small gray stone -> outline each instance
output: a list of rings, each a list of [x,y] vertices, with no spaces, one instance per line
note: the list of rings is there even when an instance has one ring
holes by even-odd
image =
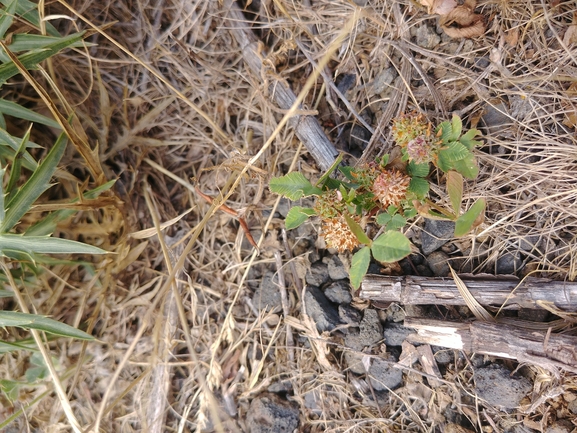
[[[388,359],[373,358],[368,373],[369,380],[374,390],[379,391],[386,391],[398,388],[402,384],[403,378],[402,370],[394,367],[391,363],[398,361],[392,355],[388,354]]]
[[[364,315],[359,326],[360,332],[359,336],[359,340],[363,346],[370,346],[378,342],[383,339],[383,329],[378,316],[378,313],[375,309],[369,308],[364,311]]]
[[[308,286],[306,290],[304,300],[307,313],[315,323],[319,332],[330,331],[340,324],[340,321],[338,313],[335,307],[330,302],[319,288],[314,286]]]
[[[377,311],[369,308],[364,311],[364,316],[359,325],[359,332],[349,332],[345,337],[345,346],[350,348],[360,353],[364,348],[372,346],[383,339],[383,333],[382,326],[378,317]],[[364,374],[366,371],[362,362],[363,354],[345,351],[345,360],[350,370],[357,374]]]
[[[568,403],[567,407],[569,411],[576,415],[577,415],[577,399],[575,399]]]
[[[501,366],[492,364],[491,366],[477,369],[474,375],[476,392],[479,397],[485,400],[491,405],[506,409],[513,409],[518,407],[521,401],[532,389],[532,384],[527,378],[523,377],[516,378],[510,376],[510,371]]]
[[[448,255],[442,251],[435,251],[428,256],[427,260],[429,267],[433,273],[434,276],[440,277],[444,277],[448,276],[450,271],[448,263],[449,259]]]
[[[519,239],[519,248],[520,248],[524,251],[531,251],[535,248],[538,248],[540,243],[541,239],[539,235],[529,235]]]
[[[253,305],[260,310],[266,309],[270,310],[282,307],[279,287],[274,280],[274,274],[271,272],[267,272],[264,276],[260,285],[255,292],[252,298]]]
[[[271,384],[267,389],[268,392],[275,393],[283,393],[287,392],[292,391],[293,387],[291,382],[287,380],[283,381],[278,381]]]
[[[498,133],[505,126],[512,123],[513,121],[508,114],[508,109],[503,102],[499,102],[496,104],[491,105],[487,104],[484,109],[484,113],[482,117],[482,120],[485,126],[490,133]]]
[[[497,259],[496,264],[496,274],[514,274],[523,268],[523,261],[518,253],[512,253],[508,252],[503,255]]]
[[[455,222],[449,221],[426,219],[424,227],[421,236],[422,252],[426,255],[430,254],[441,247],[451,239],[454,237]]]
[[[324,290],[325,296],[330,300],[338,304],[350,304],[352,300],[352,296],[350,292],[349,285],[348,281],[341,280],[332,283]]]
[[[323,258],[323,262],[327,264],[328,268],[328,274],[331,280],[340,280],[348,278],[348,273],[340,259],[336,256],[333,255],[328,257]]]
[[[359,311],[347,304],[341,304],[338,308],[339,317],[343,323],[352,324],[359,324],[361,320],[361,315]]]
[[[429,49],[435,48],[440,42],[441,38],[432,28],[427,25],[423,23],[422,25],[417,26],[415,30],[410,33],[415,37],[415,42],[418,46]]]
[[[246,425],[248,433],[291,433],[297,429],[299,425],[299,410],[291,405],[290,403],[281,399],[273,394],[267,394],[267,395],[256,398],[251,402],[246,419]]]
[[[444,365],[454,361],[455,357],[455,351],[451,349],[447,349],[442,347],[436,346],[431,346],[432,350],[434,354],[435,361],[439,364]]]
[[[385,92],[389,89],[393,90],[392,84],[396,76],[396,71],[392,67],[387,69],[382,70],[375,78],[372,84],[372,89],[375,95],[379,95],[383,92]]]
[[[389,305],[384,311],[386,316],[386,320],[392,322],[400,322],[404,320],[406,316],[406,311],[402,308],[400,304],[394,302]]]
[[[311,265],[305,277],[306,282],[310,285],[319,287],[326,283],[329,279],[328,269],[327,265],[321,262],[316,262]]]
[[[409,328],[397,323],[387,323],[384,329],[384,334],[385,342],[386,346],[401,346],[406,339],[408,335],[415,332],[415,329]]]
[[[573,427],[570,421],[562,419],[555,421],[555,423],[547,428],[545,431],[547,433],[569,433],[573,431]]]

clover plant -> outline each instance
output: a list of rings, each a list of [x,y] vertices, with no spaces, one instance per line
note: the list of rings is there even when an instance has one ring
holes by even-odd
[[[390,162],[390,155],[385,155],[372,162],[355,167],[341,166],[342,156],[338,158],[330,169],[314,184],[297,171],[270,180],[270,190],[294,201],[311,196],[316,197],[313,208],[298,206],[291,207],[285,222],[287,230],[295,228],[312,216],[320,217],[322,234],[328,247],[333,248],[340,252],[357,250],[351,259],[350,280],[354,288],[358,288],[369,267],[371,256],[379,262],[395,262],[411,254],[411,243],[402,230],[410,219],[419,215],[429,218],[450,220],[455,221],[455,236],[462,236],[482,222],[485,205],[485,199],[478,199],[466,212],[461,213],[463,178],[473,179],[477,177],[479,170],[473,150],[480,142],[475,139],[480,133],[474,128],[462,134],[462,120],[456,114],[450,122],[445,120],[435,128],[420,114],[411,113],[394,120],[392,127],[393,138],[400,149],[400,158]],[[451,205],[448,209],[429,200],[429,177],[433,166],[443,173]],[[367,234],[376,230],[366,230],[370,224],[378,228],[376,237],[372,240]],[[341,180],[331,176],[336,170],[342,172]]]

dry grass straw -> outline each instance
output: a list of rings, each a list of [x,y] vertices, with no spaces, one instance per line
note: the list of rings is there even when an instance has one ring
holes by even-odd
[[[57,57],[53,63],[62,93],[85,126],[91,147],[98,145],[105,177],[118,177],[117,191],[124,204],[124,215],[113,211],[83,212],[62,231],[118,252],[118,259],[102,264],[93,278],[81,269],[54,268],[29,295],[38,312],[72,323],[87,321],[101,343],[60,342],[50,348],[75,375],[66,385],[71,407],[85,431],[246,431],[245,417],[250,400],[279,380],[292,386],[292,398],[301,410],[301,425],[312,431],[433,431],[446,421],[443,410],[452,405],[475,426],[492,422],[503,426],[510,418],[483,409],[474,397],[471,364],[457,360],[448,368],[455,381],[432,389],[416,369],[406,369],[404,387],[377,399],[368,379],[347,373],[337,336],[321,336],[302,313],[301,296],[290,282],[294,276],[285,266],[290,316],[285,322],[277,313],[261,313],[252,306],[247,282],[256,283],[266,269],[278,270],[274,254],[284,250],[278,231],[283,222],[264,212],[279,203],[263,188],[265,180],[258,170],[277,176],[295,165],[307,175],[318,175],[296,145],[292,130],[281,127],[288,117],[271,105],[262,78],[247,73],[219,2],[169,0],[153,2],[127,0],[123,2],[72,2],[55,6],[57,12],[84,18],[68,25],[90,28],[118,22],[92,37],[88,57],[80,52]],[[500,253],[523,251],[527,268],[574,280],[577,271],[574,257],[577,183],[575,128],[563,124],[576,107],[568,86],[575,81],[575,49],[561,44],[573,1],[543,9],[541,1],[484,3],[479,10],[493,21],[486,36],[474,41],[443,41],[431,50],[415,45],[414,31],[435,21],[407,2],[373,1],[362,10],[347,1],[287,2],[254,2],[259,21],[253,26],[269,50],[268,59],[275,65],[277,78],[287,81],[297,93],[309,83],[312,89],[301,94],[323,122],[337,124],[328,134],[337,145],[355,119],[343,107],[323,79],[310,78],[312,61],[321,66],[329,59],[333,78],[355,73],[356,84],[344,97],[375,130],[369,157],[388,147],[388,118],[418,106],[433,120],[441,120],[443,111],[457,111],[467,122],[476,122],[488,106],[502,111],[509,125],[495,128],[486,136],[487,148],[479,152],[480,178],[467,186],[467,200],[487,198],[487,219],[479,234],[461,242],[462,251],[472,257],[482,254],[478,270],[491,270]],[[18,420],[49,432],[64,431],[62,413],[52,410],[51,397],[45,397]],[[255,227],[263,227],[258,258],[246,243],[233,218],[216,209],[225,200]],[[540,391],[572,386],[573,379],[541,372]],[[398,78],[376,94],[375,82],[387,69]],[[193,193],[194,183],[217,200],[211,206]],[[287,330],[292,328],[298,344],[293,352],[285,348]],[[69,159],[70,172],[85,173],[81,159]],[[3,372],[23,372],[4,359]],[[292,38],[308,53],[293,51]],[[165,240],[179,237],[180,244],[169,246]],[[489,62],[486,68],[474,68],[482,58]],[[524,246],[530,235],[536,247]],[[304,345],[298,336],[307,337],[311,346]],[[305,259],[296,257],[297,269]]]

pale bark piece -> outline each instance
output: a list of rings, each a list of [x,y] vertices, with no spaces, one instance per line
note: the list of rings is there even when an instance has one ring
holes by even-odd
[[[568,311],[577,311],[577,283],[535,278],[526,278],[518,288],[519,279],[500,277],[461,275],[463,281],[472,295],[483,306],[501,307],[505,303],[505,309],[533,308],[538,309],[542,308],[538,301],[552,302],[558,309]],[[398,302],[404,305],[466,305],[453,280],[448,278],[437,278],[410,276],[395,277],[391,276],[369,275],[362,282],[359,297],[373,301],[384,302]]]
[[[297,98],[288,85],[271,71],[267,71],[263,66],[263,60],[267,59],[264,46],[255,36],[249,26],[248,21],[243,15],[235,2],[231,0],[225,0],[224,7],[228,14],[228,22],[229,30],[233,35],[241,49],[244,61],[254,75],[255,81],[260,82],[266,80],[268,93],[280,109],[285,110],[289,109]],[[322,171],[326,171],[334,162],[338,153],[336,149],[326,136],[317,119],[309,115],[298,115],[291,118],[288,124],[294,129],[295,133],[316,161]]]
[[[551,371],[563,369],[577,374],[577,337],[514,327],[498,323],[489,323],[477,321],[468,323],[457,323],[431,319],[413,318],[407,317],[404,325],[416,329],[416,334],[410,334],[407,340],[411,343],[429,344],[503,358],[513,359],[542,367]]]

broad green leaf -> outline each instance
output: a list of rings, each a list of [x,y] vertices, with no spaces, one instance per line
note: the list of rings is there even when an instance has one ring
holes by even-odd
[[[73,45],[82,39],[84,32],[78,32],[61,38],[56,42],[47,46],[42,51],[32,51],[19,56],[18,59],[26,69],[31,69],[35,68],[37,64],[44,60],[53,56],[62,50]],[[0,85],[4,84],[8,79],[18,74],[19,70],[14,63],[11,61],[0,65]]]
[[[275,193],[286,197],[294,201],[299,200],[300,198],[312,195],[318,195],[322,194],[322,190],[312,185],[308,179],[300,172],[292,172],[284,176],[271,179],[269,185],[271,191]]]
[[[289,230],[296,228],[306,221],[309,217],[315,215],[314,209],[310,208],[306,208],[298,206],[293,206],[289,211],[286,217],[285,222],[286,229]]]
[[[479,199],[473,204],[469,210],[458,218],[455,223],[455,236],[457,237],[462,236],[466,234],[473,228],[481,223],[483,219],[483,214],[485,207],[486,203],[484,199]]]
[[[16,10],[17,5],[19,0],[12,0],[7,3],[6,8],[0,9],[0,39],[4,39],[7,30],[11,27]]]
[[[462,200],[463,190],[463,178],[461,174],[451,169],[447,174],[447,192],[449,196],[455,215],[459,215]]]
[[[444,121],[437,127],[435,131],[438,137],[439,136],[440,137],[443,143],[447,143],[451,141],[452,133],[452,126],[450,122],[446,121]],[[439,133],[440,130],[440,135]]]
[[[462,130],[462,121],[459,116],[455,115],[453,115],[451,125],[452,123],[452,135],[451,140],[458,140],[461,134]]]
[[[468,148],[468,150],[472,151],[474,147],[482,144],[482,142],[473,139],[478,135],[482,135],[481,134],[477,129],[470,129],[469,131],[462,136],[459,140],[464,146]]]
[[[395,214],[392,219],[387,225],[387,230],[398,230],[405,226],[407,224],[407,220],[401,215],[399,214]]]
[[[392,216],[389,214],[385,212],[379,214],[376,219],[377,224],[382,225],[380,226],[385,226],[392,220]]]
[[[350,278],[350,282],[353,288],[358,289],[362,280],[366,274],[368,270],[371,256],[369,247],[363,247],[353,255],[349,274]]]
[[[321,177],[316,184],[317,187],[326,185],[326,180],[330,179],[330,175],[334,172],[342,161],[343,157],[342,153],[338,155],[338,156],[333,163],[329,168]]]
[[[34,329],[61,336],[75,338],[85,340],[94,340],[94,337],[82,331],[70,326],[52,319],[43,316],[18,312],[8,311],[0,311],[0,327],[7,327],[11,326],[26,329]]]
[[[25,236],[17,234],[8,233],[4,233],[0,235],[0,251],[14,251],[26,254],[106,254],[106,251],[90,245],[75,241],[60,238],[45,236]]]
[[[361,226],[352,218],[348,215],[345,214],[345,219],[349,227],[360,243],[371,246],[371,241],[369,237],[365,233]]]
[[[351,174],[356,170],[354,168],[347,165],[343,167],[339,167],[339,171],[349,180],[352,182],[356,182],[356,178]]]
[[[478,176],[479,168],[476,162],[476,157],[472,154],[470,154],[464,159],[453,163],[453,168],[465,177],[469,179],[474,179]]]
[[[408,191],[414,193],[417,198],[421,200],[425,198],[429,191],[429,183],[426,179],[418,177],[412,177],[409,184]]]
[[[22,119],[41,124],[58,129],[62,129],[59,123],[54,120],[42,115],[37,113],[18,104],[14,102],[3,99],[0,99],[0,113]]]
[[[13,402],[17,400],[19,391],[19,388],[24,384],[17,381],[10,380],[6,379],[0,379],[0,390],[5,394],[9,401]]]
[[[441,154],[451,162],[462,160],[472,153],[461,143],[456,141],[452,141],[439,152],[439,157]]]
[[[428,163],[417,164],[413,161],[410,161],[407,165],[407,172],[409,176],[414,177],[427,177],[430,171],[430,164]]]
[[[413,207],[412,207],[408,209],[405,209],[404,214],[406,219],[410,219],[416,216],[418,213],[417,209]]]
[[[0,233],[6,232],[14,227],[18,222],[30,209],[32,205],[38,198],[41,194],[51,186],[49,182],[65,150],[67,140],[66,135],[62,133],[46,157],[26,182],[8,203],[5,218],[0,227]]]
[[[387,231],[376,239],[373,242],[371,249],[376,260],[387,263],[399,261],[411,253],[410,241],[404,234],[398,231]]]
[[[453,169],[453,163],[446,153],[443,153],[441,150],[438,154],[437,164],[436,164],[439,169],[445,173]]]
[[[0,298],[14,297],[13,296],[13,292],[6,290],[4,290],[0,289]]]

